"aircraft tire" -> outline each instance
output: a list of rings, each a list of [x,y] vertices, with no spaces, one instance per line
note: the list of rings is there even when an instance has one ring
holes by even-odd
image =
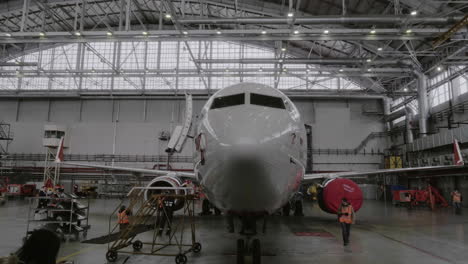
[[[243,239],[238,239],[237,242],[237,262],[235,263],[240,264],[244,264],[245,247],[245,243]]]

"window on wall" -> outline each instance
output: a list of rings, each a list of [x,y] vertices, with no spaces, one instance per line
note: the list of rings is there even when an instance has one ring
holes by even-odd
[[[458,78],[458,82],[460,93],[461,94],[468,93],[468,76],[464,75],[459,77]]]
[[[9,61],[37,62],[38,67],[9,67],[0,77],[0,90],[7,90],[132,90],[162,90],[219,89],[241,82],[255,82],[284,90],[306,90],[341,89],[345,90],[362,89],[356,78],[336,78],[334,73],[321,70],[316,65],[296,64],[281,64],[271,61],[260,63],[254,61],[248,62],[248,59],[272,59],[279,58],[274,48],[238,42],[220,41],[123,41],[121,42],[93,42],[58,46],[33,52]],[[213,60],[229,60],[228,62],[213,62]],[[195,62],[198,60],[212,60],[211,62]],[[120,56],[113,56],[117,51]],[[290,54],[285,58],[293,58]],[[239,59],[245,60],[242,64]]]
[[[447,72],[444,72],[440,74],[429,80],[429,85],[431,86],[435,86],[435,88],[434,88],[430,91],[429,96],[430,105],[433,107],[441,104],[448,101],[450,99],[449,86],[449,82],[444,82],[444,79],[448,78],[447,77]]]

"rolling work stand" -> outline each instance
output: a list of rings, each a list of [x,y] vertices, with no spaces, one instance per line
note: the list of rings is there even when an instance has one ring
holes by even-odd
[[[72,195],[67,195],[67,197],[60,198],[42,197],[29,197],[29,207],[26,237],[36,228],[47,229],[56,233],[64,241],[68,241],[70,236],[79,241],[80,233],[84,239],[87,237],[87,231],[91,228],[88,222],[89,218],[89,198],[86,205],[78,201],[77,197]],[[44,207],[40,207],[38,206],[41,200],[46,203]]]
[[[194,209],[195,196],[192,188],[174,187],[135,187],[130,191],[128,195],[130,199],[129,206],[125,209],[135,213],[130,218],[130,222],[127,228],[119,232],[117,240],[108,244],[108,250],[106,254],[106,259],[110,262],[115,262],[118,257],[118,253],[122,253],[134,255],[174,256],[176,264],[183,264],[187,262],[186,254],[190,252],[199,253],[202,248],[200,243],[196,241],[196,233]],[[182,214],[175,215],[171,221],[167,210],[159,205],[164,199],[172,199],[175,204],[179,204],[181,208]],[[141,233],[141,228],[149,228],[153,229],[152,240],[148,242],[144,242],[135,239],[138,233]],[[118,223],[111,229],[112,223],[116,223],[117,213],[123,202],[114,210],[109,219],[109,238],[119,227]],[[168,237],[163,239],[160,230],[163,217],[166,221],[166,225],[170,230]],[[190,237],[187,237],[186,230],[190,231]],[[133,250],[126,249],[131,246]]]

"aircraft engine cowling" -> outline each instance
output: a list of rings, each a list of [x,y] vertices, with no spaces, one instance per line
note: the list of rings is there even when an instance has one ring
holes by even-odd
[[[356,183],[351,180],[343,178],[336,178],[326,181],[323,185],[323,187],[318,189],[318,193],[317,197],[320,208],[327,213],[336,214],[341,203],[342,198],[346,197],[351,204],[356,212],[361,208],[363,201],[363,196],[362,191]]]
[[[161,176],[153,179],[147,186],[148,187],[180,187],[182,186],[182,182],[179,178],[172,176]],[[144,194],[145,200],[148,200],[151,195],[154,194],[158,194],[162,192],[162,190],[146,190]],[[175,201],[174,210],[175,211],[182,209],[184,205],[184,200],[180,199],[176,199]],[[184,195],[186,194],[186,190],[171,190],[171,193],[174,193],[180,195]]]

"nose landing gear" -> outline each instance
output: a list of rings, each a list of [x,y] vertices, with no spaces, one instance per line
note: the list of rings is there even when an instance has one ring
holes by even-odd
[[[244,264],[246,256],[251,255],[252,257],[252,263],[255,264],[261,264],[261,246],[260,241],[259,239],[255,239],[251,240],[251,239],[252,238],[248,237],[244,240],[245,239],[238,239],[237,242],[237,264]]]

